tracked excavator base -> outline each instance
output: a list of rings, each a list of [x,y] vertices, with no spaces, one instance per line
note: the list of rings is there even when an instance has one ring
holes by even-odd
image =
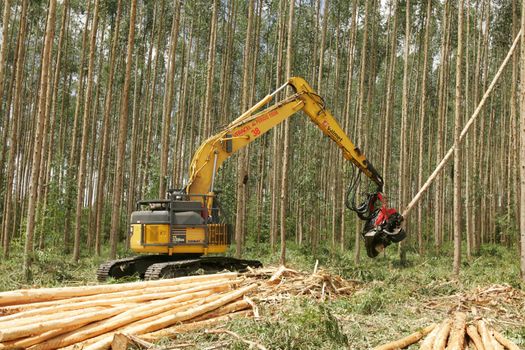
[[[202,273],[216,273],[226,270],[244,272],[250,267],[254,268],[261,267],[262,263],[256,260],[244,260],[227,257],[200,257],[197,255],[180,255],[175,256],[161,255],[145,255],[109,261],[100,265],[97,271],[97,277],[98,281],[105,281],[109,278],[119,279],[125,277],[138,276],[142,279],[151,280],[165,278],[172,278],[197,274]]]

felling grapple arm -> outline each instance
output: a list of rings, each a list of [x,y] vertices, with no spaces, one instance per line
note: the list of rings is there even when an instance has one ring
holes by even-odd
[[[322,97],[315,93],[309,85],[304,79],[297,77],[289,79],[288,83],[294,90],[300,99],[304,101],[304,105],[303,110],[325,135],[332,139],[342,151],[344,158],[350,161],[354,164],[368,177],[377,184],[378,192],[382,191],[383,185],[383,180],[371,163],[366,158],[359,148],[355,146],[340,126],[330,111],[326,108]]]
[[[344,132],[328,109],[326,109],[322,98],[316,94],[305,80],[295,76],[278,89],[267,96],[231,123],[223,130],[204,141],[195,153],[190,166],[190,176],[184,191],[188,194],[202,194],[213,192],[214,178],[217,171],[226,159],[276,126],[297,112],[302,111],[320,128],[323,133],[329,137],[341,148],[344,158],[351,161],[368,177],[378,185],[378,191],[382,191],[383,183],[382,178],[360,150],[353,143]],[[291,86],[295,93],[274,105],[258,112],[257,111],[272,100],[274,96],[287,86]]]
[[[383,179],[361,151],[347,136],[331,113],[325,106],[323,99],[317,94],[313,90],[305,80],[299,77],[293,77],[285,84],[252,107],[218,133],[205,140],[197,150],[190,165],[190,174],[184,192],[190,196],[191,200],[200,201],[211,210],[213,200],[215,176],[222,163],[232,155],[266,133],[271,129],[299,111],[303,111],[322,132],[336,143],[341,150],[344,158],[352,162],[359,170],[376,184],[377,188],[373,195],[381,194],[383,187]],[[278,92],[286,88],[288,85],[294,90],[294,94],[275,104],[261,111],[258,111],[270,102]],[[367,201],[365,210],[370,215],[365,215],[357,206],[348,206],[357,212],[360,218],[364,220],[369,224],[373,213],[380,209],[372,207],[371,201]],[[392,215],[392,208],[390,212],[384,211],[384,222],[373,223],[373,227],[380,233],[384,233],[383,226]],[[366,243],[376,245],[380,248],[376,241],[376,234],[371,242],[362,232]],[[209,196],[201,196],[205,193]]]

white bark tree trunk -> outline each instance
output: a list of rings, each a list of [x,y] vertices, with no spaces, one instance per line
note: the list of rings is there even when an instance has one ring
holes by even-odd
[[[525,39],[523,35],[525,31],[525,0],[523,0],[521,4],[521,56],[520,79],[521,83],[520,98],[520,184],[521,188],[520,203],[520,221],[521,243],[521,277],[525,282]]]
[[[462,96],[461,91],[461,79],[462,73],[461,69],[462,55],[462,41],[463,19],[463,0],[460,0],[458,6],[459,6],[458,17],[458,40],[456,58],[455,107],[454,140],[454,195],[453,199],[454,225],[454,251],[453,272],[455,276],[459,275],[461,259],[461,224],[462,220],[461,201],[461,165],[460,132],[462,120],[461,109]]]

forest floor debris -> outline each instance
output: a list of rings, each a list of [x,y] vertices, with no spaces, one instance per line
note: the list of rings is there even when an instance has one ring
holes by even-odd
[[[321,270],[312,273],[290,269],[280,265],[280,268],[271,267],[252,270],[245,275],[255,280],[267,280],[267,283],[262,284],[259,288],[257,294],[257,298],[260,302],[273,303],[295,296],[305,296],[322,301],[352,294],[359,289],[362,283],[358,281],[346,280],[339,276],[332,274],[327,271]]]

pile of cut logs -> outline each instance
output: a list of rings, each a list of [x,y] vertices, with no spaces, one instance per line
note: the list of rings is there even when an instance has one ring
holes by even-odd
[[[466,314],[462,312],[456,312],[452,318],[445,319],[441,324],[433,324],[406,337],[374,348],[374,350],[392,350],[404,348],[416,343],[423,339],[419,349],[424,350],[465,350],[469,349],[476,350],[502,350],[506,349],[515,350],[521,350],[518,346],[495,330],[489,328],[486,321],[482,319],[478,319],[468,323]]]
[[[0,293],[0,349],[26,348],[38,350],[74,347],[92,350],[109,348],[116,334],[122,333],[154,338],[185,328],[192,329],[207,327],[234,317],[244,317],[250,314],[253,303],[246,295],[257,289],[258,284],[240,277],[237,273],[224,273],[214,275],[194,276],[163,280],[76,287],[28,289]]]
[[[0,349],[26,348],[34,350],[65,348],[99,349],[118,348],[118,344],[130,341],[137,344],[222,324],[233,318],[252,316],[259,318],[258,308],[252,298],[263,304],[277,304],[294,296],[302,295],[320,300],[351,294],[358,288],[357,284],[315,269],[313,273],[301,272],[282,266],[252,270],[245,274],[227,273],[131,283],[52,288],[27,289],[0,293]],[[264,347],[257,344],[258,349]]]

